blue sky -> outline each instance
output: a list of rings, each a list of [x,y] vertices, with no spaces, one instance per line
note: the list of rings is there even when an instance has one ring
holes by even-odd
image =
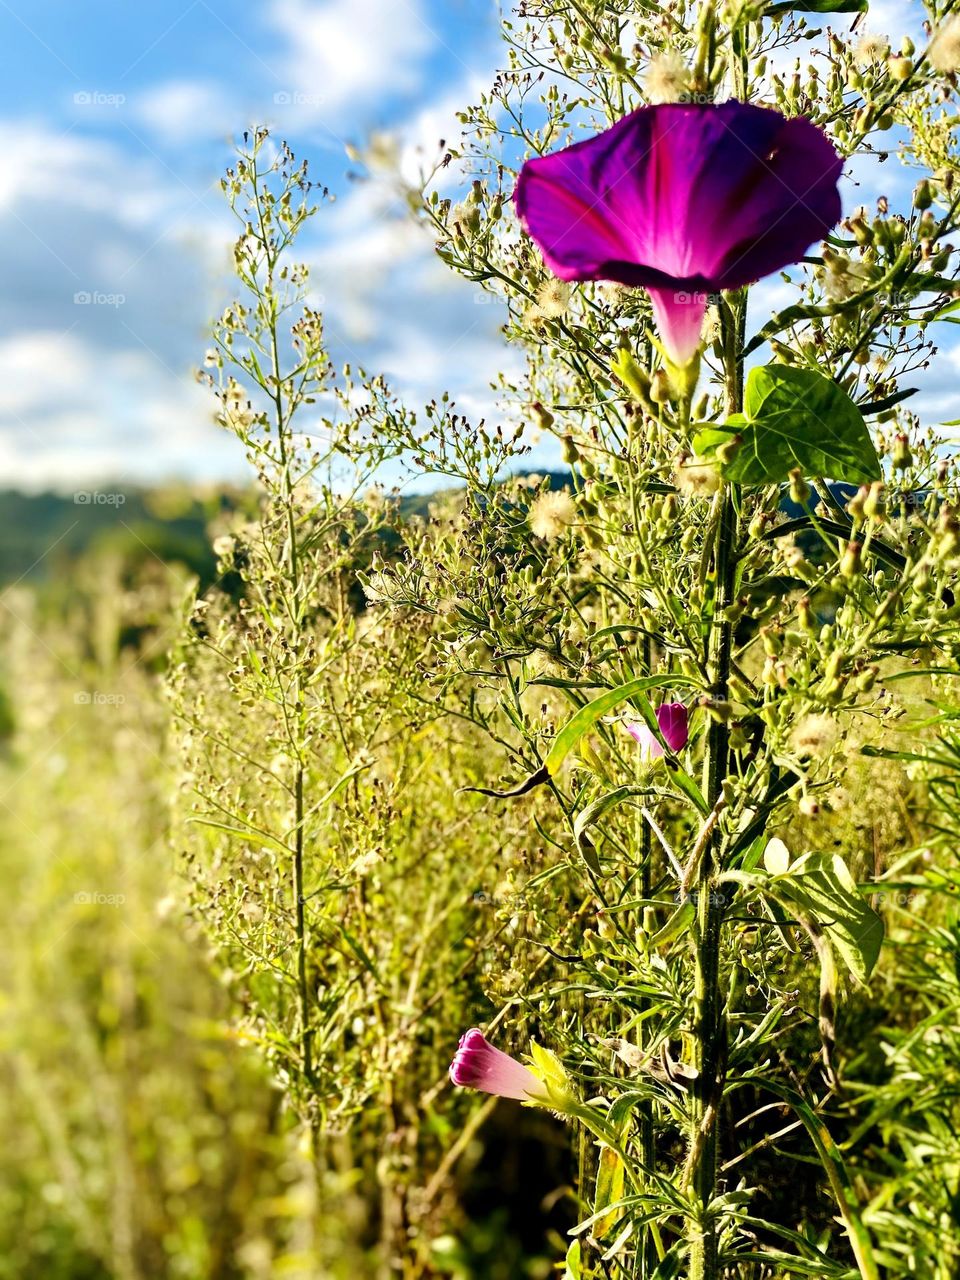
[[[0,46],[5,52],[0,108],[6,154],[0,181],[0,486],[79,488],[186,476],[197,480],[242,479],[248,472],[236,442],[212,423],[210,402],[191,377],[207,346],[206,326],[231,294],[228,248],[235,229],[217,186],[236,135],[250,122],[266,123],[311,162],[312,175],[338,195],[318,216],[305,248],[324,307],[333,356],[383,372],[414,407],[449,388],[464,413],[477,418],[492,410],[491,379],[520,363],[498,334],[503,309],[438,263],[426,233],[389,215],[382,187],[350,180],[346,146],[384,129],[399,138],[406,170],[439,155],[438,140],[457,136],[455,113],[488,86],[502,57],[495,0],[18,0],[0,0]],[[924,375],[924,401],[931,422],[946,419],[960,362],[955,348]],[[845,193],[846,207],[913,185],[892,160]],[[919,24],[919,4],[881,0],[872,6],[867,29],[892,34]],[[794,298],[776,277],[755,290],[755,316]]]
[[[7,155],[0,177],[0,485],[76,487],[103,481],[235,477],[247,473],[238,447],[211,422],[210,407],[190,374],[203,355],[207,321],[229,297],[228,248],[234,229],[217,184],[231,154],[230,140],[251,122],[267,123],[311,161],[312,173],[339,197],[319,214],[308,248],[316,286],[324,298],[333,352],[393,375],[397,388],[418,402],[452,384],[466,412],[488,404],[487,383],[505,363],[498,307],[477,307],[475,287],[454,278],[435,260],[426,234],[386,216],[382,190],[351,181],[345,143],[361,143],[372,130],[393,130],[404,142],[407,165],[437,153],[439,138],[453,136],[455,111],[489,83],[501,52],[492,0],[145,0],[122,5],[113,0],[0,0],[0,45],[6,53],[0,103]]]

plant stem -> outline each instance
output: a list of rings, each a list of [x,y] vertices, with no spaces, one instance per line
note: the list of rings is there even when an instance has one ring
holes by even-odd
[[[708,1209],[716,1194],[718,1117],[723,1091],[727,1043],[725,1014],[720,984],[720,952],[725,903],[715,888],[719,854],[720,824],[714,824],[700,858],[696,886],[696,927],[694,933],[695,1066],[699,1072],[691,1093],[690,1138],[687,1174],[699,1208],[690,1229],[690,1280],[717,1280],[719,1273],[717,1224]],[[738,511],[733,485],[726,484],[716,498],[719,505],[712,552],[713,609],[706,654],[712,700],[727,701],[732,654],[733,627],[727,615],[735,594]],[[725,379],[725,406],[727,415],[741,411],[743,381],[741,352],[745,307],[725,300],[722,306]],[[729,763],[729,730],[725,719],[711,718],[707,732],[703,786],[707,805],[712,813],[722,794]]]

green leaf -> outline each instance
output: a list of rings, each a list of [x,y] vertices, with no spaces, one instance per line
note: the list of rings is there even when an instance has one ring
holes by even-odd
[[[619,1215],[615,1210],[605,1213],[609,1206],[617,1203],[623,1198],[625,1173],[623,1162],[618,1154],[609,1147],[601,1146],[596,1181],[594,1209],[595,1218],[593,1230],[593,1234],[599,1241],[612,1228],[619,1219]]]
[[[751,1077],[750,1083],[768,1090],[790,1105],[804,1125],[813,1143],[836,1200],[862,1280],[880,1280],[869,1234],[862,1221],[857,1193],[840,1151],[820,1117],[799,1094],[788,1085],[759,1076]]]
[[[585,834],[587,828],[598,820],[609,810],[626,800],[647,796],[650,792],[650,788],[633,785],[624,785],[600,796],[580,812],[575,819],[573,826],[574,839],[578,850],[590,869],[596,874],[600,874],[600,866],[596,851]]]
[[[581,1265],[581,1246],[579,1240],[574,1240],[569,1247],[566,1256],[563,1280],[581,1280],[582,1276]]]
[[[771,889],[776,895],[793,903],[811,915],[826,932],[836,950],[856,979],[862,983],[866,983],[878,959],[884,936],[884,926],[881,918],[864,899],[843,859],[837,855],[810,853],[799,860],[786,875],[776,877]]]
[[[837,13],[844,13],[867,12],[869,0],[785,0],[784,3],[773,4],[766,12],[766,17],[773,17],[792,12]]]
[[[583,736],[606,714],[624,702],[631,700],[636,702],[648,722],[656,723],[653,711],[644,695],[646,690],[659,687],[697,684],[694,680],[677,674],[639,678],[628,682],[614,689],[608,690],[579,709],[557,734],[542,766],[551,778],[557,775],[565,759]]]
[[[866,484],[881,477],[880,463],[862,415],[850,397],[832,380],[812,370],[784,365],[772,365],[752,369],[746,384],[743,421],[739,416],[726,425],[742,435],[743,443],[731,460],[722,466],[724,477],[739,484],[754,485],[783,481],[792,469],[799,468],[803,474]]]

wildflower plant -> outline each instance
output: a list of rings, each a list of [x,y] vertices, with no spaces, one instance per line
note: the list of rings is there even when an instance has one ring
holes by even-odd
[[[243,228],[234,255],[244,295],[222,315],[207,372],[222,422],[248,449],[261,496],[216,542],[228,591],[196,603],[174,684],[198,837],[184,838],[196,909],[232,979],[246,1029],[268,1053],[290,1105],[321,1140],[375,1106],[384,1151],[419,1142],[410,1113],[434,1113],[440,1038],[464,1034],[451,1065],[452,1082],[558,1113],[578,1137],[580,1219],[564,1262],[568,1277],[880,1276],[881,1190],[854,1180],[836,1139],[850,1054],[837,1019],[840,997],[870,984],[884,939],[883,869],[835,852],[825,819],[843,794],[852,749],[874,750],[904,714],[912,674],[956,665],[959,536],[954,454],[908,406],[940,327],[956,319],[958,206],[953,119],[955,20],[949,3],[928,8],[928,27],[900,45],[850,30],[849,3],[682,3],[661,11],[619,3],[527,0],[504,26],[509,61],[413,202],[447,264],[502,301],[506,335],[527,357],[522,378],[501,378],[496,421],[470,422],[445,395],[417,415],[397,404],[381,379],[331,369],[304,268],[288,264],[288,249],[313,210],[307,171],[260,131],[246,142],[224,188]],[[403,521],[391,499],[362,500],[387,460],[456,487],[422,519]],[[417,1209],[378,1159],[391,1254],[419,1248]],[[894,150],[911,178],[857,209],[845,173],[867,182]],[[464,865],[496,884],[479,942],[464,898]],[[554,433],[566,471],[549,477],[523,471],[532,438]],[[414,741],[435,733],[425,798],[405,799]],[[765,320],[760,282],[785,269],[776,286],[795,298]],[[797,1196],[771,1195],[771,1165],[789,1159]],[[451,1147],[451,1164],[466,1150],[476,1116]],[[471,793],[450,815],[451,788]]]
[[[951,448],[907,408],[938,331],[956,312],[958,203],[951,115],[955,76],[948,54],[956,22],[948,5],[929,8],[927,29],[898,47],[851,33],[843,5],[725,4],[638,10],[635,6],[529,3],[505,27],[510,63],[476,108],[463,112],[464,140],[445,155],[473,184],[460,205],[426,183],[423,210],[445,262],[503,300],[509,337],[528,352],[524,379],[500,384],[504,402],[534,432],[553,431],[570,472],[565,500],[520,480],[494,486],[454,459],[478,439],[491,470],[512,463],[530,436],[478,434],[451,413],[439,437],[426,431],[401,442],[426,467],[462,479],[465,496],[460,528],[416,531],[401,563],[384,567],[394,607],[445,616],[450,641],[433,670],[438,689],[489,732],[505,751],[502,780],[483,789],[490,821],[548,790],[568,830],[550,841],[558,864],[580,869],[573,909],[594,919],[563,939],[566,977],[513,993],[520,1043],[532,1034],[562,1055],[577,1097],[589,1100],[598,1149],[585,1154],[584,1218],[567,1258],[568,1276],[880,1275],[866,1206],[829,1131],[843,1082],[834,1016],[843,987],[868,984],[880,953],[885,921],[864,894],[868,868],[847,863],[797,819],[816,819],[843,785],[849,745],[882,733],[903,714],[902,680],[913,669],[951,667],[956,657],[957,475]],[[764,1213],[763,1153],[777,1141],[785,1109],[806,1140],[789,1148],[798,1161],[819,1161],[823,1190],[786,1218]],[[841,169],[878,181],[871,164],[893,152],[915,173],[869,210],[855,207]],[[749,286],[786,266],[797,298],[764,322]],[[803,1043],[803,1027],[816,1029],[803,1059],[782,1060],[778,1045]],[[684,733],[671,740],[663,709],[684,707]],[[524,896],[550,894],[550,872],[536,873]]]
[[[467,732],[441,731],[436,706],[408,694],[402,672],[412,673],[434,642],[434,624],[418,616],[387,628],[375,563],[398,536],[398,501],[377,480],[410,425],[382,379],[332,368],[324,343],[322,317],[312,304],[307,269],[293,259],[294,242],[322,196],[288,149],[260,130],[245,137],[222,186],[240,226],[234,257],[240,293],[219,318],[202,372],[221,425],[236,435],[248,455],[255,484],[210,529],[220,577],[203,595],[187,592],[182,635],[166,682],[175,712],[181,784],[174,816],[191,919],[204,936],[233,1006],[238,1035],[263,1053],[282,1096],[288,1124],[302,1127],[314,1183],[304,1230],[316,1266],[352,1268],[371,1240],[343,1246],[339,1225],[356,1212],[351,1160],[365,1173],[367,1232],[387,1259],[409,1250],[411,1235],[430,1241],[433,1217],[451,1212],[443,1179],[433,1179],[449,1126],[436,1112],[448,1041],[481,996],[483,974],[503,925],[476,897],[501,874],[494,863],[521,838],[521,815],[491,837],[476,836],[450,802],[453,752],[460,768],[480,751]],[[462,869],[469,856],[472,884],[465,888]]]

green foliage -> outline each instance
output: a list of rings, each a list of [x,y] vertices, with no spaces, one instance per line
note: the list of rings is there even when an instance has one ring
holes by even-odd
[[[752,368],[746,382],[743,414],[730,416],[722,429],[707,429],[695,438],[694,447],[702,454],[735,437],[738,445],[730,460],[721,464],[721,473],[731,482],[750,486],[786,480],[795,468],[804,476],[825,477],[868,484],[881,478],[881,465],[859,409],[836,383],[812,370],[783,365]]]
[[[951,838],[959,811],[951,714],[917,719],[916,704],[959,659],[957,458],[903,407],[929,351],[928,327],[955,307],[956,131],[934,102],[956,86],[927,59],[825,36],[807,72],[780,73],[786,49],[807,49],[808,20],[782,5],[655,6],[531,1],[505,28],[507,64],[433,174],[403,192],[448,265],[499,299],[525,371],[499,381],[502,410],[491,424],[469,422],[446,396],[414,413],[374,374],[332,367],[297,238],[323,199],[291,152],[260,130],[246,136],[222,189],[237,219],[237,296],[220,314],[204,376],[220,423],[240,440],[252,465],[250,497],[208,509],[216,570],[173,582],[115,543],[90,559],[48,636],[95,680],[137,700],[106,729],[87,721],[62,769],[42,772],[67,729],[38,695],[22,652],[9,656],[8,748],[17,803],[3,844],[30,912],[14,941],[6,1024],[17,1084],[1,1115],[17,1177],[0,1210],[13,1268],[66,1276],[225,1275],[539,1277],[564,1268],[574,1280],[952,1275],[956,1259],[957,936]],[[757,326],[744,290],[711,300],[698,387],[663,366],[642,291],[555,281],[510,214],[508,197],[522,159],[562,145],[662,93],[763,101],[817,122],[846,156],[868,157],[893,123],[924,182],[917,198],[856,213],[793,273],[794,301]],[[475,1024],[551,1076],[550,1115],[453,1092],[445,1072],[460,1032]],[[77,863],[128,879],[135,915],[71,914],[60,879]],[[688,744],[652,759],[627,730],[672,698],[689,710]],[[562,484],[521,471],[533,428],[557,433],[569,471]],[[35,787],[48,800],[51,856],[16,857]],[[376,483],[387,462],[441,491],[413,513]],[[179,880],[158,920],[144,885],[168,843],[176,848]],[[918,814],[925,778],[905,782],[899,763],[929,773],[932,811]],[[747,356],[768,342],[774,362],[746,374]],[[922,894],[923,910],[900,911],[902,886]],[[824,481],[863,481],[846,503]],[[783,519],[783,480],[802,515]],[[32,1044],[50,1045],[54,1066],[39,1065]],[[63,695],[62,675],[31,673]]]

